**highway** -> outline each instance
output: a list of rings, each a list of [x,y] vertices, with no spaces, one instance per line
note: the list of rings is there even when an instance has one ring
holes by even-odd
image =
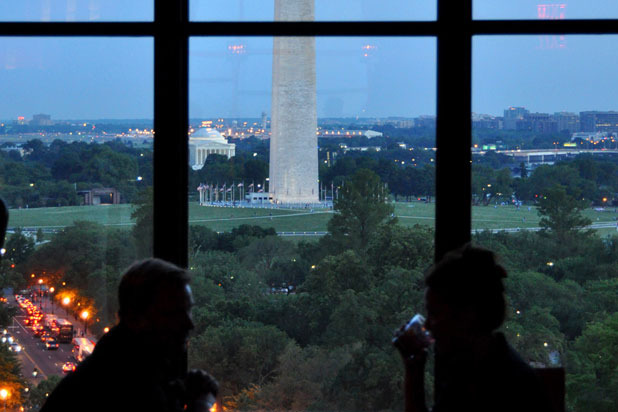
[[[10,304],[18,308],[18,315],[13,318],[13,324],[7,328],[9,332],[17,341],[22,347],[22,351],[17,353],[22,369],[22,374],[25,379],[32,384],[38,384],[41,380],[53,375],[63,376],[62,365],[66,362],[70,361],[74,362],[71,343],[60,343],[58,350],[47,350],[39,337],[35,336],[31,330],[24,325],[24,321],[27,317],[26,313],[16,302],[14,296],[9,296],[8,300]],[[33,372],[35,368],[38,372],[37,377],[33,376]]]

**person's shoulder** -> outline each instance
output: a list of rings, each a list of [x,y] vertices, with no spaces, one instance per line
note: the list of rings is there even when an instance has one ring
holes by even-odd
[[[518,352],[508,343],[503,334],[496,334],[496,338],[500,345],[503,345],[504,354],[503,377],[502,384],[509,389],[513,396],[511,398],[513,405],[521,404],[528,412],[539,411],[549,411],[551,410],[548,396],[544,386],[535,369],[522,359]],[[524,410],[518,407],[514,410]]]

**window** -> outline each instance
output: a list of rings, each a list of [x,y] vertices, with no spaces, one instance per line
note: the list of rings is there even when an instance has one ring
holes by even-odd
[[[387,2],[376,0],[356,0],[344,2],[341,0],[333,2],[324,0],[316,0],[315,5],[315,21],[425,21],[436,20],[436,1],[432,0],[416,3],[412,3],[401,0],[391,0]],[[273,21],[274,11],[274,1],[264,0],[245,1],[241,0],[228,1],[218,0],[190,0],[190,16],[193,21],[235,21],[239,22],[260,21]]]
[[[64,22],[141,21],[153,21],[153,0],[132,0],[128,2],[97,0],[69,0],[65,2],[60,2],[52,0],[35,0],[19,1],[11,0],[0,3],[0,21],[38,22]]]
[[[234,70],[252,69],[238,64],[273,38],[316,36],[318,42],[334,44],[367,37],[395,43],[404,37],[401,48],[407,53],[416,41],[436,42],[436,136],[435,251],[437,256],[471,239],[471,196],[473,183],[471,179],[472,111],[472,74],[477,68],[472,59],[473,39],[478,49],[504,35],[504,45],[523,35],[533,35],[541,48],[553,48],[555,38],[558,47],[571,41],[566,35],[618,34],[616,20],[578,20],[610,15],[611,4],[597,7],[601,12],[584,11],[571,15],[570,5],[563,20],[561,7],[540,8],[537,3],[519,14],[509,9],[494,14],[495,2],[474,2],[474,20],[471,1],[437,1],[437,7],[409,10],[394,14],[373,14],[374,6],[381,2],[363,2],[365,6],[347,14],[329,13],[330,3],[317,3],[318,21],[295,25],[272,21],[269,7],[255,9],[253,2],[228,2],[235,10],[222,16],[218,11],[222,2],[199,2],[155,0],[153,21],[149,4],[143,4],[135,15],[123,14],[121,19],[102,12],[98,16],[65,9],[57,18],[53,10],[41,9],[44,2],[20,12],[2,14],[8,22],[0,25],[0,34],[5,42],[24,36],[44,36],[54,41],[66,37],[96,37],[107,44],[117,37],[136,37],[154,41],[154,140],[153,249],[156,256],[188,266],[190,209],[187,203],[188,196],[200,196],[187,191],[188,184],[213,183],[190,181],[186,168],[190,161],[188,131],[194,116],[201,117],[194,99],[199,94],[214,100],[221,98],[221,93],[215,94],[217,84],[221,79],[238,88],[237,100],[225,100],[230,113],[239,113],[254,96],[250,93],[241,96],[241,91],[264,91],[246,88],[246,84],[234,82]],[[229,71],[209,87],[198,87],[200,78],[208,80],[207,67],[198,66],[200,60],[212,59],[207,42],[222,45]],[[221,335],[222,339],[233,339],[245,332],[259,341],[259,333],[249,327],[235,335]],[[611,117],[590,120],[599,128],[612,123]],[[345,113],[345,108],[334,98],[328,107]],[[256,74],[256,83],[267,82],[268,70]],[[389,388],[382,393],[390,403],[397,389]],[[197,315],[201,322],[209,322],[207,310]],[[604,286],[601,282],[592,289],[603,296]],[[271,349],[282,351],[281,341],[273,341]],[[359,313],[352,309],[364,309],[361,301],[357,306],[347,308],[349,313]],[[292,346],[287,353],[288,359],[294,359],[297,354]],[[605,262],[610,270],[614,262],[610,253]],[[593,320],[601,324],[611,324],[612,318]],[[546,16],[558,16],[536,20],[540,9]],[[240,312],[251,309],[240,305],[231,309]],[[232,181],[238,194],[238,183],[248,186],[248,182]],[[345,261],[338,261],[339,267],[349,268]],[[264,197],[256,196],[256,201],[270,201]],[[584,335],[590,341],[594,341],[594,335]],[[85,23],[91,19],[98,20],[97,24]],[[603,144],[611,146],[614,142],[606,140]],[[546,270],[553,270],[549,260]],[[253,116],[262,121],[261,113]],[[200,56],[200,47],[206,55]],[[584,347],[587,341],[577,344]]]

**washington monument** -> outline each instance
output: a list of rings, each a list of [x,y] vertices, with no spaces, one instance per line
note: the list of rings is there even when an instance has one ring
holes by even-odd
[[[277,203],[315,203],[319,202],[318,191],[318,174],[316,92],[315,37],[275,37],[273,49],[273,71],[269,184],[269,192]],[[275,0],[275,21],[313,21],[315,5],[313,0]]]

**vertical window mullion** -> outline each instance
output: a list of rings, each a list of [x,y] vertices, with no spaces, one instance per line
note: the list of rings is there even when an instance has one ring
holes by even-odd
[[[436,260],[447,252],[469,241],[471,228],[471,151],[471,48],[472,0],[461,0],[456,2],[445,0],[438,0],[437,81],[437,120],[436,139],[437,143],[436,164]]]
[[[188,207],[187,196],[188,174],[188,41],[187,33],[188,15],[188,0],[155,0],[155,19],[154,106],[154,199],[153,222],[153,250],[154,256],[173,262],[186,268],[188,261]]]

